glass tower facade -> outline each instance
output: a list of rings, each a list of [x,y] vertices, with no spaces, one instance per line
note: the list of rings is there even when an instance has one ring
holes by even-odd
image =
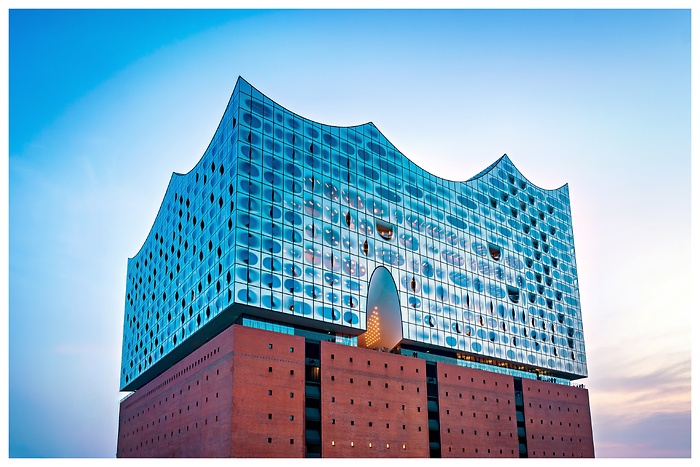
[[[139,389],[151,376],[164,370],[180,350],[206,340],[240,314],[258,315],[270,320],[351,335],[362,335],[374,318],[367,301],[372,275],[381,266],[391,273],[398,296],[402,344],[455,353],[459,357],[570,380],[587,376],[568,186],[552,190],[541,189],[527,180],[505,155],[466,182],[448,181],[424,171],[401,153],[371,123],[347,128],[319,124],[288,111],[239,78],[215,135],[200,161],[189,173],[173,175],[153,226],[141,250],[128,263],[121,375],[121,390]]]

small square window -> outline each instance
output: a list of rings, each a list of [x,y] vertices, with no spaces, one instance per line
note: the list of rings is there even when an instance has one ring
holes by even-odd
[[[290,415],[290,421],[293,421],[294,419],[294,415]]]
[[[294,369],[290,370],[290,375],[294,375],[294,370],[292,370]]]
[[[272,367],[268,367],[268,372],[272,372]]]
[[[272,395],[272,390],[268,390],[268,395]]]
[[[268,415],[268,419],[272,420],[270,419],[272,419],[272,415],[270,412]]]
[[[269,349],[272,349],[273,348],[273,344],[269,343],[268,346]],[[271,438],[268,438],[269,441],[267,442],[271,442]]]
[[[294,351],[294,347],[290,347],[290,353],[293,353]]]
[[[294,392],[290,392],[290,398],[293,398],[294,396]]]
[[[272,443],[272,438],[268,438],[268,443]]]
[[[294,444],[294,439],[292,439],[294,438],[290,439],[290,444]]]

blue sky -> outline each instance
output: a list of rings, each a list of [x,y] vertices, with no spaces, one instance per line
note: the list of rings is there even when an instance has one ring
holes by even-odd
[[[116,450],[120,353],[127,258],[137,253],[152,224],[172,172],[187,172],[205,152],[239,74],[286,108],[326,124],[351,125],[372,121],[410,159],[433,173],[451,179],[468,179],[505,153],[530,180],[547,189],[569,182],[590,377],[583,381],[590,391],[596,454],[602,457],[690,456],[690,211],[690,36],[690,10],[238,11],[76,11],[14,10],[9,17],[9,455],[17,457],[114,457]]]

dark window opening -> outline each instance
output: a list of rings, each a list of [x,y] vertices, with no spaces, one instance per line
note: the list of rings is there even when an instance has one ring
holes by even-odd
[[[489,243],[488,244],[488,249],[491,256],[494,260],[500,260],[501,256],[501,249],[499,246]]]
[[[514,287],[510,286],[506,286],[509,299],[514,303],[518,303],[519,302],[520,294],[518,289]]]
[[[394,227],[390,224],[380,220],[376,220],[376,226],[377,232],[380,236],[382,238],[389,241],[393,240],[394,236]]]

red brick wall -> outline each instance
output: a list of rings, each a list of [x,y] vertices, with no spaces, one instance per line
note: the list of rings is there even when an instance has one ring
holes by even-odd
[[[519,457],[517,427],[513,382],[512,376],[471,369],[444,363],[437,363],[437,369],[441,451],[442,457]]]
[[[125,400],[120,405],[118,457],[303,457],[304,411],[304,339],[235,325],[227,329]]]
[[[235,326],[233,379],[234,383],[232,421],[232,457],[304,457],[305,338],[301,337],[242,327]]]
[[[594,457],[594,452],[588,391],[583,388],[564,386],[541,381],[523,379],[523,395],[527,437],[528,457]]]
[[[418,359],[377,351],[321,342],[321,374],[322,457],[429,457],[425,361]]]
[[[126,399],[120,405],[117,457],[227,457],[231,455],[231,438],[232,376],[231,369],[233,361],[232,346],[234,330],[229,328],[182,360]]]
[[[117,457],[304,457],[305,338],[237,326],[229,328],[120,403]],[[429,457],[426,365],[424,360],[365,349],[321,342],[322,457]],[[519,457],[513,381],[510,376],[439,363],[437,369],[442,457]],[[527,432],[528,457],[593,457],[594,453],[588,393],[585,389],[523,379],[524,412]]]

